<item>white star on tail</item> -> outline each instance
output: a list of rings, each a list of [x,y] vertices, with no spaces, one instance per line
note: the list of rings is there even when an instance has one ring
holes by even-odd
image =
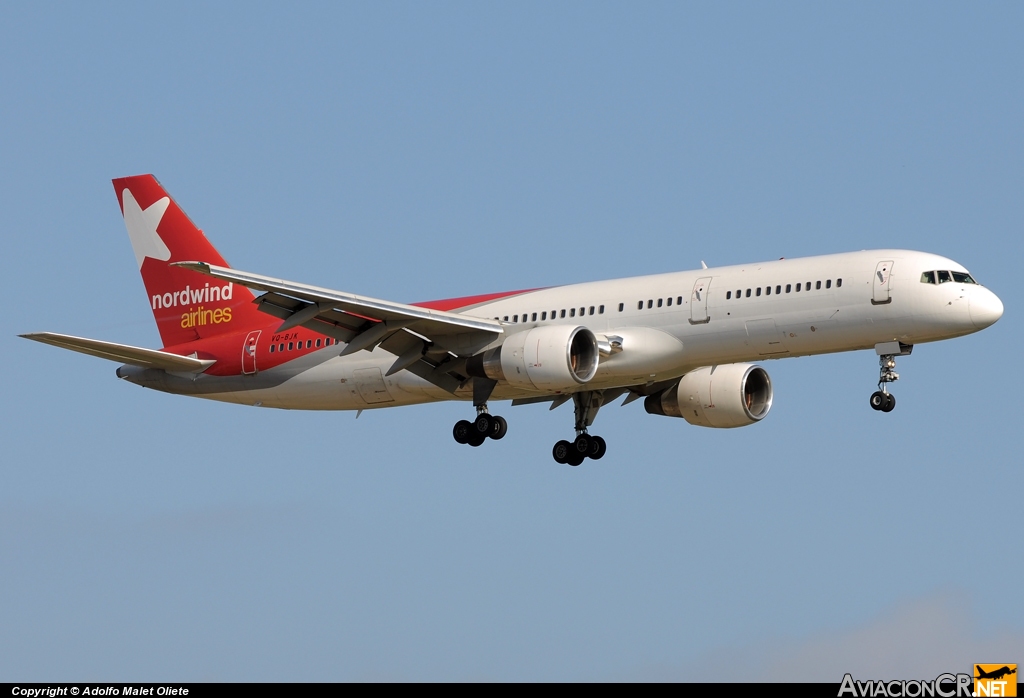
[[[163,197],[144,210],[139,205],[130,190],[126,188],[123,192],[123,215],[125,223],[140,270],[144,260],[147,256],[162,261],[170,260],[171,252],[157,232],[157,228],[170,202],[169,197]]]

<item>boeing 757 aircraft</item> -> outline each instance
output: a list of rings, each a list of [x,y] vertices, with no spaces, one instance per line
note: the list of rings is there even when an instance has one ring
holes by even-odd
[[[1004,312],[1001,301],[955,261],[930,253],[885,249],[738,265],[409,304],[377,299],[232,269],[151,174],[112,180],[164,348],[157,350],[45,332],[22,337],[123,363],[115,373],[124,380],[161,391],[247,405],[287,409],[360,410],[447,400],[471,401],[476,415],[453,426],[455,441],[473,446],[506,436],[507,421],[489,412],[489,402],[511,400],[513,405],[550,402],[552,409],[571,400],[575,407],[575,438],[554,444],[554,460],[574,466],[606,454],[605,440],[588,432],[601,406],[625,395],[624,404],[643,397],[647,413],[683,419],[693,425],[717,428],[743,427],[764,419],[773,403],[773,387],[765,368],[748,362],[873,348],[881,363],[877,389],[869,398],[872,409],[890,413],[896,402],[888,387],[896,379],[896,357],[909,355],[915,345],[971,334],[994,324]]]

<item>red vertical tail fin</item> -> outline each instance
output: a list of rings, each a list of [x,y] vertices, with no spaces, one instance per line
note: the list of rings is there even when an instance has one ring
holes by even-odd
[[[168,265],[172,262],[200,260],[223,266],[228,266],[218,252],[152,175],[140,175],[112,180],[163,344],[170,346],[218,335],[241,331],[267,323],[267,318],[253,305],[254,296],[249,289],[229,283],[223,284],[190,270]]]

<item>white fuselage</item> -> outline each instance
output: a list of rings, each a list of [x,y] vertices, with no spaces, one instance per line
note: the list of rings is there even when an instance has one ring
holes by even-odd
[[[922,272],[937,270],[967,272],[959,263],[933,254],[900,250],[874,250],[585,283],[533,291],[461,309],[462,314],[502,321],[506,335],[553,323],[587,327],[600,338],[621,338],[621,350],[602,359],[596,376],[578,390],[596,390],[645,385],[673,379],[701,366],[866,349],[883,342],[924,343],[969,334],[994,323],[1002,313],[1002,305],[990,290],[973,283],[922,283]],[[334,345],[269,370],[277,376],[191,377],[165,385],[162,389],[225,401],[289,409],[356,410],[472,397],[469,386],[453,395],[405,370],[384,376],[396,357],[380,348],[339,357],[339,347]],[[491,401],[543,395],[499,383]],[[268,387],[256,387],[268,377],[275,378]]]

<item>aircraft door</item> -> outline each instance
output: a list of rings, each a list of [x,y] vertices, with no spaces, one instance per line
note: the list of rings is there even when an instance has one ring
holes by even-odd
[[[872,304],[877,305],[891,303],[890,288],[891,274],[893,265],[893,261],[888,261],[882,261],[877,264],[873,280],[873,291]]]
[[[256,352],[258,341],[261,331],[258,330],[249,332],[243,344],[242,353],[242,374],[254,374],[257,372],[256,359]]]
[[[703,324],[709,322],[710,318],[708,314],[708,294],[712,277],[703,277],[696,281],[691,294],[690,307],[691,313],[690,324]]]

